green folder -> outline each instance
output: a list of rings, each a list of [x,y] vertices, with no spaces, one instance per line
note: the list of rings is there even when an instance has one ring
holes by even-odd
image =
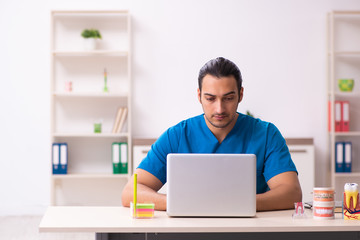
[[[117,142],[113,142],[112,145],[112,157],[113,169],[113,173],[115,174],[119,174],[120,172],[120,151],[119,144]]]
[[[127,174],[128,172],[128,144],[125,142],[115,142],[113,143],[112,144],[112,153],[113,173],[115,174]]]
[[[125,174],[129,173],[128,172],[128,144],[125,142],[121,142],[120,144],[119,142],[120,150],[120,173]]]

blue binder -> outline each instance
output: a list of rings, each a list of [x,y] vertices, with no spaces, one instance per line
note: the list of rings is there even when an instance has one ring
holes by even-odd
[[[68,156],[68,147],[67,143],[53,143],[52,146],[52,164],[53,174],[67,174]]]
[[[344,142],[344,172],[352,172],[352,143],[350,142]]]
[[[335,145],[335,172],[344,172],[344,143],[342,142],[336,142]]]
[[[68,147],[67,143],[61,143],[60,146],[60,174],[67,174],[68,158]]]
[[[60,147],[58,143],[53,143],[52,146],[52,170],[53,174],[59,174],[60,172]]]

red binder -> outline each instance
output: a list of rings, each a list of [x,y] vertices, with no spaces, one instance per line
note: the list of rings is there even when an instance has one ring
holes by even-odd
[[[342,106],[341,101],[335,101],[335,132],[343,131],[342,130]]]
[[[341,106],[342,112],[342,118],[341,125],[342,123],[341,130],[344,132],[348,132],[349,130],[349,110],[350,106],[349,105],[349,101],[343,101],[341,102],[342,108]]]
[[[331,121],[332,117],[331,114],[332,110],[331,101],[328,101],[328,131],[331,132],[331,126],[332,128],[331,123],[332,123]]]

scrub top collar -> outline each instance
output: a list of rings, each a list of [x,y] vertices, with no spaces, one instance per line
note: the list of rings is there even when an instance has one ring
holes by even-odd
[[[221,143],[220,144],[218,140],[215,136],[211,131],[207,125],[206,123],[204,114],[202,114],[201,125],[201,126],[209,139],[210,139],[211,143],[215,143],[220,146],[222,144],[225,142],[226,144],[227,139],[231,138],[231,137],[234,133],[235,135],[236,129],[238,129],[242,118],[242,114],[241,114],[238,112],[237,111],[238,116],[236,122],[234,126]]]

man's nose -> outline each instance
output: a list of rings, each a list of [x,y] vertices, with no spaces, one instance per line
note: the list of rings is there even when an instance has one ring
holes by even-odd
[[[223,103],[223,101],[219,100],[216,102],[216,112],[220,114],[221,113],[222,113],[224,108]]]

